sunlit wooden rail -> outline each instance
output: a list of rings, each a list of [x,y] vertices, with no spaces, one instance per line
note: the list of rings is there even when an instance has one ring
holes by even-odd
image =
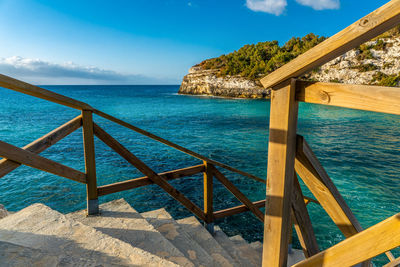
[[[269,138],[268,159],[264,229],[263,266],[286,266],[290,236],[293,221],[306,259],[294,266],[351,266],[360,263],[364,266],[371,266],[370,259],[384,252],[390,261],[386,266],[396,266],[400,261],[393,256],[390,250],[400,246],[400,216],[396,215],[368,229],[364,230],[351,210],[303,137],[297,134],[298,102],[305,102],[400,115],[400,89],[378,86],[314,82],[304,81],[300,78],[308,72],[400,24],[400,0],[393,0],[336,34],[260,80],[265,88],[271,88],[270,134]],[[347,239],[324,251],[319,249],[299,184],[299,177]]]

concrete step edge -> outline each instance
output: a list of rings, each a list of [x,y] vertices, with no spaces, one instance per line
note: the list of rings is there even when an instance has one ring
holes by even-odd
[[[215,266],[213,259],[196,241],[192,239],[188,233],[183,229],[179,225],[166,210],[162,208],[157,210],[141,213],[142,216],[147,219],[150,224],[151,224],[172,243],[189,259],[197,266]]]
[[[183,219],[177,220],[177,222],[191,237],[194,240],[210,255],[213,257],[215,263],[221,266],[238,266],[238,262],[233,259],[230,255],[214,238],[193,215],[192,217],[188,217]]]

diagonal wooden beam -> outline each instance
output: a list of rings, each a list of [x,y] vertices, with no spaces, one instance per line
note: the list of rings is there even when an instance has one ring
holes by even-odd
[[[214,175],[216,179],[220,181],[225,187],[227,189],[241,202],[259,219],[263,222],[264,220],[264,214],[260,211],[261,210],[252,203],[236,186],[232,183],[217,169],[214,166],[210,165],[209,167],[211,168]]]
[[[265,88],[271,88],[291,78],[296,78],[324,64],[350,50],[379,35],[392,28],[400,23],[400,0],[393,0],[374,11],[328,39],[299,56],[280,68],[263,78],[261,82]]]
[[[66,123],[47,134],[27,145],[21,148],[27,151],[38,154],[55,144],[79,128],[82,124],[82,118],[80,114],[79,116]],[[17,162],[8,159],[0,160],[0,178],[4,176],[22,165]]]
[[[299,183],[296,174],[294,174],[294,187],[292,199],[292,208],[295,224],[295,229],[301,245],[305,256],[308,258],[320,252],[317,241],[312,226],[310,217],[304,201],[304,197]]]
[[[296,171],[306,185],[317,199],[328,214],[344,235],[345,237],[349,237],[363,230],[362,227],[350,209],[334,184],[302,136],[297,136],[297,148],[295,166]]]
[[[303,137],[298,135],[297,138],[297,144],[295,166],[296,171],[313,194],[317,199],[328,214],[344,235],[347,238],[362,231],[363,229],[334,184]],[[384,254],[391,260],[394,258],[391,252],[389,251]],[[363,266],[369,266],[370,262],[366,262]]]
[[[335,266],[352,266],[372,258],[394,248],[400,246],[400,213],[399,213],[343,241],[313,256],[294,265],[294,267],[322,266],[326,267]]]
[[[201,220],[206,221],[206,217],[203,211],[195,204],[185,196],[179,191],[170,185],[167,180],[160,176],[139,159],[122,145],[115,139],[96,124],[94,124],[94,132],[97,137],[107,145],[115,151],[122,157],[135,167],[141,172],[175,199],[201,219]]]
[[[4,142],[0,140],[0,156],[19,163],[60,176],[76,181],[83,183],[86,183],[86,175],[79,171],[69,167],[48,159],[31,152]]]

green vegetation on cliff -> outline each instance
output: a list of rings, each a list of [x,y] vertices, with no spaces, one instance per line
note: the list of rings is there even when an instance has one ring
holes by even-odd
[[[296,38],[294,37],[282,46],[279,46],[278,41],[270,41],[244,46],[237,51],[219,57],[206,60],[200,63],[203,69],[218,69],[218,76],[237,75],[250,79],[256,79],[269,73],[280,67],[304,52],[326,39],[325,37],[320,37],[311,33],[301,38]]]

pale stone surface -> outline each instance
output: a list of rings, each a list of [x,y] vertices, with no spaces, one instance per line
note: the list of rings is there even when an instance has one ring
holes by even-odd
[[[0,219],[4,218],[8,215],[9,215],[8,211],[6,210],[4,206],[0,204]]]
[[[240,235],[236,235],[236,236],[229,237],[240,251],[241,249],[242,254],[243,256],[243,254],[251,260],[251,262],[257,266],[261,266],[262,260],[262,255],[248,244]]]
[[[246,267],[255,266],[262,266],[258,263],[253,263],[253,261],[241,250],[235,245],[233,241],[229,239],[223,231],[217,226],[215,226],[215,235],[214,237],[219,244],[230,254],[232,258],[236,260],[239,264],[241,266],[248,266]]]
[[[39,267],[44,266],[48,267],[57,266],[69,267],[78,266],[92,267],[111,266],[123,266],[121,265],[116,265],[112,263],[104,263],[95,258],[87,259],[72,257],[58,253],[59,254],[52,254],[46,253],[38,249],[34,249],[17,245],[11,243],[5,242],[0,241],[0,266],[15,267],[35,266]]]
[[[188,233],[190,237],[198,243],[208,254],[212,256],[215,262],[221,266],[234,266],[239,264],[232,259],[232,258],[220,245],[214,238],[200,223],[194,216],[179,220],[177,222],[179,225],[181,227]]]
[[[135,248],[124,242],[106,235],[98,231],[91,227],[70,219],[63,215],[41,204],[34,204],[12,215],[10,215],[0,221],[0,241],[4,241],[23,246],[41,250],[47,253],[69,255],[70,257],[87,258],[95,258],[106,264],[152,266],[177,266],[177,265],[145,251],[139,248]]]
[[[197,266],[214,266],[218,265],[214,263],[211,256],[195,241],[184,231],[165,209],[159,209],[152,211],[146,212],[140,214],[151,224],[173,244],[177,248],[189,259]]]
[[[193,263],[189,260],[146,220],[123,199],[119,199],[100,205],[100,216],[85,216],[86,210],[81,211],[68,214],[67,217],[81,222],[86,225],[90,226],[103,233],[132,245],[133,247],[137,247],[182,266],[193,266]]]

